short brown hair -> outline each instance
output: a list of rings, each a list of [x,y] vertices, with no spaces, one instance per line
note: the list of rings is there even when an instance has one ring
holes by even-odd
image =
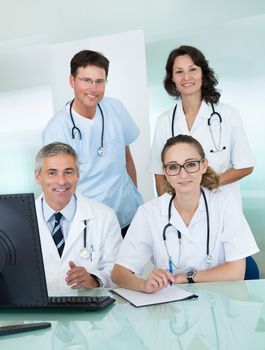
[[[109,60],[102,54],[101,53],[89,50],[83,50],[79,52],[72,58],[72,59],[70,63],[71,73],[71,75],[76,76],[78,68],[82,67],[84,68],[90,65],[93,65],[104,69],[106,74],[106,78],[108,76],[109,64]]]

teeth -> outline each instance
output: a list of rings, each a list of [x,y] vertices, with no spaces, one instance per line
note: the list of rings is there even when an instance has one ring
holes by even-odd
[[[55,189],[55,191],[59,192],[63,192],[67,190],[65,189]]]
[[[88,97],[91,98],[96,98],[96,96],[95,95],[91,95],[87,94]]]

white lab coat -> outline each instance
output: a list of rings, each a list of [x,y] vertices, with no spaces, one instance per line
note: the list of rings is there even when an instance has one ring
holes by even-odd
[[[211,167],[213,167],[216,172],[220,174],[233,167],[237,169],[252,167],[254,163],[244,128],[239,113],[229,105],[221,103],[214,105],[215,111],[221,115],[222,119],[222,128],[220,146],[221,150],[224,146],[226,148],[220,152],[210,152],[215,149],[208,124],[208,119],[212,112],[212,108],[203,101],[191,130],[188,127],[181,100],[177,104],[174,126],[174,135],[183,134],[192,136],[200,142]],[[152,145],[151,153],[149,161],[148,170],[155,174],[163,174],[161,159],[161,152],[168,138],[172,137],[172,133],[171,129],[173,108],[158,117]],[[241,204],[239,181],[223,186],[224,191],[233,192]],[[218,118],[212,118],[211,121],[213,136],[217,146],[219,142],[220,124]]]
[[[50,231],[43,217],[42,206],[42,201],[43,193],[36,201],[36,206],[42,249],[48,291],[69,290],[69,286],[65,283],[66,274],[69,269],[69,260],[73,261],[76,265],[85,267],[89,273],[93,274],[100,278],[104,286],[113,286],[110,275],[120,244],[122,240],[118,220],[113,210],[105,205],[92,199],[83,196],[77,193],[77,204],[75,216],[72,222],[65,242],[65,246],[61,258],[59,255]],[[84,259],[80,257],[80,251],[84,245],[84,220],[87,220],[87,247],[89,251],[93,244],[93,248],[92,258]]]
[[[171,196],[169,194],[165,194],[146,203],[139,208],[122,243],[115,263],[121,265],[137,274],[141,275],[146,264],[150,258],[156,268],[169,269],[169,256],[172,256],[173,263],[176,265],[173,272],[175,274],[186,272],[192,269],[201,270],[217,266],[226,262],[241,259],[254,254],[259,251],[257,245],[247,222],[240,207],[232,194],[221,190],[214,192],[204,188],[209,210],[210,233],[209,252],[212,258],[211,266],[207,266],[207,258],[206,254],[207,240],[207,227],[205,203],[201,194],[198,208],[196,209],[188,228],[181,217],[173,205],[172,206],[170,223],[173,225],[166,230],[166,242],[169,254],[168,254],[163,241],[163,230],[168,221],[168,207]],[[181,232],[182,238],[178,240],[177,229]]]

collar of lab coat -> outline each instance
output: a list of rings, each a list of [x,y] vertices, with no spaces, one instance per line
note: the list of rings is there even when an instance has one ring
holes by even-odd
[[[204,123],[206,118],[207,120],[210,116],[210,112],[209,108],[210,108],[206,103],[205,101],[202,101],[200,108],[194,122],[191,130],[188,129],[187,121],[183,109],[182,101],[180,100],[178,104],[177,105],[175,121],[174,123],[176,123],[178,130],[182,133],[187,134],[194,133],[196,129],[197,129]]]
[[[91,200],[90,199],[86,197],[85,197],[78,192],[75,192],[75,194],[77,201],[76,207],[76,211],[73,221],[75,218],[81,221],[85,220],[89,220],[94,219],[95,216],[91,208],[92,207],[88,205],[87,201]],[[39,198],[41,200],[43,197],[44,199],[44,193],[42,193]]]
[[[211,113],[212,113],[212,109],[210,104],[208,104],[203,100],[201,103],[201,105],[197,115],[196,119],[204,118],[208,119],[209,118]],[[183,116],[185,117],[183,109],[182,100],[180,100],[179,104],[178,102],[177,111],[176,109],[177,116]]]
[[[88,205],[87,201],[93,201],[77,192],[75,193],[77,200],[77,205],[78,209],[76,212],[77,219],[82,220],[80,221],[87,220],[91,220],[95,218],[94,212],[93,212],[91,208],[93,206]]]
[[[200,196],[198,208],[196,210],[188,227],[186,225],[178,212],[175,208],[173,203],[172,202],[171,217],[170,222],[172,226],[191,239],[190,235],[189,230],[192,226],[202,219],[202,215],[204,217],[206,210],[202,193]],[[167,218],[168,214],[169,202],[171,198],[170,194],[167,193],[160,197],[161,202],[160,207],[161,205],[161,216]],[[206,200],[207,198],[207,189],[203,189],[206,195]]]

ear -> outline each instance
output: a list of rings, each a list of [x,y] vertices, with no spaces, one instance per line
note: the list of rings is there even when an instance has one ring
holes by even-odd
[[[201,164],[202,173],[204,173],[202,174],[206,173],[208,165],[208,161],[209,160],[205,159],[204,160]]]
[[[35,171],[35,179],[38,184],[40,184],[40,174],[36,169]]]
[[[71,74],[69,78],[69,82],[71,87],[74,88],[75,82],[75,77]]]

